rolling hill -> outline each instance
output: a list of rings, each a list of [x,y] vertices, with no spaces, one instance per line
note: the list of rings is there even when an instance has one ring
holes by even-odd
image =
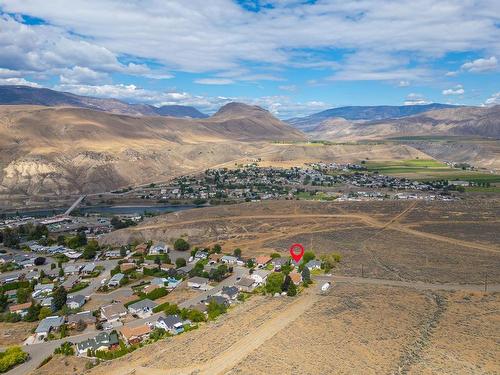
[[[173,176],[203,169],[243,157],[257,155],[262,146],[276,140],[305,140],[304,134],[273,117],[270,113],[257,107],[252,107],[241,104],[229,104],[221,109],[215,116],[205,119],[194,119],[166,117],[140,117],[112,114],[100,111],[72,107],[12,106],[0,106],[0,194],[13,194],[32,195],[49,193],[60,194],[83,192],[87,193],[105,191],[134,184],[165,180]]]
[[[67,106],[91,109],[114,113],[138,116],[164,116],[179,117],[202,118],[209,116],[190,106],[168,105],[157,107],[145,104],[131,104],[115,99],[109,99],[81,96],[66,92],[62,92],[43,88],[37,88],[26,86],[0,86],[0,105],[31,105],[54,106]]]
[[[362,122],[336,118],[325,120],[309,131],[309,136],[316,139],[337,140],[350,140],[383,139],[397,137],[420,136],[451,136],[500,138],[500,106],[492,107],[457,107],[430,111],[415,115],[396,119],[390,119]]]
[[[369,121],[404,117],[438,109],[452,108],[456,106],[437,103],[433,103],[425,105],[388,106],[351,106],[341,107],[325,110],[308,116],[286,120],[286,122],[304,131],[311,131],[320,124],[325,121],[336,118],[342,118],[355,121],[358,120]]]

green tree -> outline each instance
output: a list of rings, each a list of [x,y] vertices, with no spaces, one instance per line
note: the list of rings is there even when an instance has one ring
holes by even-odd
[[[242,254],[242,252],[240,248],[235,248],[237,249],[234,249],[233,253],[235,257],[240,258]]]
[[[157,267],[160,268],[162,263],[160,256],[157,255],[154,259],[154,263],[159,266]]]
[[[222,252],[222,247],[218,244],[217,244],[213,246],[213,252],[218,254]]]
[[[52,310],[48,307],[43,307],[39,310],[38,319],[41,320],[42,320],[49,316],[51,316],[52,312]]]
[[[304,283],[305,284],[309,284],[311,283],[311,279],[310,270],[306,267],[305,266],[302,272],[302,279]]]
[[[283,273],[279,272],[274,272],[269,275],[265,286],[265,290],[266,292],[271,294],[280,293],[282,290],[282,286],[284,281],[284,277]]]
[[[28,322],[33,322],[39,319],[39,315],[41,310],[41,306],[37,304],[31,304],[33,305],[29,307],[27,313],[24,317],[24,320]]]
[[[185,259],[180,257],[176,259],[175,263],[177,268],[183,267],[187,264]]]
[[[96,256],[98,251],[100,250],[100,246],[96,240],[90,240],[85,247],[82,256],[86,259],[92,259]]]
[[[121,246],[120,251],[120,255],[121,257],[125,257],[127,255],[127,251],[125,247],[123,246]]]
[[[56,311],[61,309],[66,304],[67,298],[67,293],[64,287],[60,286],[54,291],[53,296],[53,302],[54,308]]]
[[[17,293],[17,302],[21,304],[22,303],[26,303],[29,299],[31,294],[29,289],[27,288],[22,288],[22,287],[18,289],[16,295]]]
[[[295,296],[297,293],[297,289],[296,285],[292,282],[289,287],[287,292],[287,296]]]
[[[189,250],[190,246],[190,245],[188,242],[181,238],[178,238],[174,243],[174,249],[178,251],[185,251]]]
[[[315,259],[315,255],[314,252],[310,251],[305,251],[302,260],[303,264],[307,264],[309,261]]]
[[[6,247],[14,248],[18,248],[19,246],[20,241],[20,237],[17,230],[16,230],[12,228],[8,227],[3,230],[3,242]]]
[[[225,313],[227,311],[227,307],[223,304],[219,304],[213,300],[211,300],[207,308],[208,319],[213,320],[220,315]]]
[[[291,284],[293,284],[293,283],[289,275],[286,275],[284,279],[283,283],[281,287],[281,291],[287,292]]]
[[[274,252],[272,253],[271,253],[270,257],[273,259],[279,258],[282,256],[278,253]]]

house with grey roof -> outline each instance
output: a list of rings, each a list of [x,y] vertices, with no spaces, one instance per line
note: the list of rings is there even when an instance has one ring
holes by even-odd
[[[153,301],[149,299],[143,299],[128,306],[128,311],[132,314],[139,316],[141,318],[145,318],[151,316],[153,312],[153,310],[158,304]]]
[[[209,287],[208,286],[209,279],[202,277],[196,276],[187,280],[187,283],[188,287],[195,289],[205,290]]]
[[[156,255],[167,254],[169,250],[169,247],[162,242],[160,242],[150,247],[152,248],[149,249],[149,255]]]
[[[195,265],[194,263],[189,263],[191,264],[186,264],[188,265],[176,269],[177,273],[181,275],[186,275],[193,269]]]
[[[235,286],[241,291],[246,292],[252,292],[256,285],[255,284],[255,280],[251,278],[247,277],[243,277],[242,279],[237,282]]]
[[[79,321],[83,321],[86,324],[93,324],[96,322],[96,318],[92,313],[91,311],[84,311],[69,315],[66,317],[67,323],[70,327],[74,327]]]
[[[183,332],[184,328],[182,320],[178,315],[166,315],[168,316],[158,318],[157,323],[156,321],[155,325],[157,328],[161,328],[172,334],[178,334]]]
[[[86,340],[76,344],[77,352],[78,355],[83,356],[87,355],[89,349],[92,351],[105,351],[109,350],[114,347],[119,347],[119,341],[118,334],[115,332],[107,333],[109,332],[101,332],[93,338]]]
[[[63,268],[65,276],[66,275],[75,275],[79,274],[82,267],[81,265],[74,264],[70,264]]]
[[[108,282],[108,287],[116,287],[120,286],[120,283],[122,279],[123,279],[125,275],[122,273],[116,273]]]
[[[78,294],[76,295],[69,295],[67,299],[66,305],[71,309],[77,309],[82,307],[86,302],[86,298],[84,295]]]
[[[88,263],[82,268],[81,272],[86,275],[92,274],[96,268],[96,264],[94,263]]]
[[[55,331],[59,329],[64,323],[64,317],[54,316],[49,316],[41,321],[37,327],[35,332],[37,339],[41,340],[46,339],[51,331]]]
[[[219,305],[229,306],[230,303],[228,299],[222,296],[218,295],[212,295],[214,296],[209,296],[206,300],[206,304],[208,305],[212,302],[214,302],[218,304]]]
[[[220,292],[220,295],[225,298],[229,300],[235,300],[237,297],[239,293],[239,289],[235,286],[224,286]]]
[[[114,303],[109,305],[101,307],[101,316],[109,322],[115,322],[119,320],[121,318],[127,315],[127,310],[122,303]]]
[[[233,265],[234,265],[238,263],[238,258],[234,256],[229,255],[225,255],[221,257],[220,261],[226,264]]]
[[[305,265],[310,271],[318,269],[321,269],[322,262],[319,260],[314,259],[312,260],[311,260]]]
[[[289,258],[281,257],[280,258],[276,258],[272,259],[271,263],[273,266],[275,271],[280,271],[283,266],[289,263],[290,259]]]

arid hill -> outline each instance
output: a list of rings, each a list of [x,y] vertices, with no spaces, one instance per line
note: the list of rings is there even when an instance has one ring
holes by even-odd
[[[29,106],[0,106],[0,194],[20,194],[98,192],[135,184],[164,180],[176,175],[204,169],[245,156],[257,155],[263,143],[267,144],[275,140],[304,140],[301,132],[276,119],[268,112],[261,109],[240,104],[233,104],[222,108],[217,115],[207,119],[183,119],[164,117],[134,117],[78,108]]]
[[[364,122],[354,121],[341,121],[337,118],[330,118],[321,122],[309,133],[312,138],[334,140],[343,140],[382,139],[394,137],[419,136],[464,136],[489,137],[496,138],[500,137],[500,105],[488,108],[472,107],[461,107],[435,110],[407,117]]]
[[[204,118],[209,117],[192,106],[171,105],[166,105],[159,107],[146,104],[132,104],[111,98],[100,98],[78,95],[67,92],[62,92],[44,88],[39,88],[17,85],[0,86],[0,105],[32,105],[55,106],[68,106],[91,109],[114,113],[138,116],[166,116],[177,117]]]

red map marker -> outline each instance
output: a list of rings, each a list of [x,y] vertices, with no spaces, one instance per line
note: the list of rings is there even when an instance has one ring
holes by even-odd
[[[304,247],[300,244],[296,243],[291,246],[289,252],[290,250],[290,254],[297,264],[298,263],[299,263],[304,254]],[[298,249],[298,251],[294,250],[297,249]]]

